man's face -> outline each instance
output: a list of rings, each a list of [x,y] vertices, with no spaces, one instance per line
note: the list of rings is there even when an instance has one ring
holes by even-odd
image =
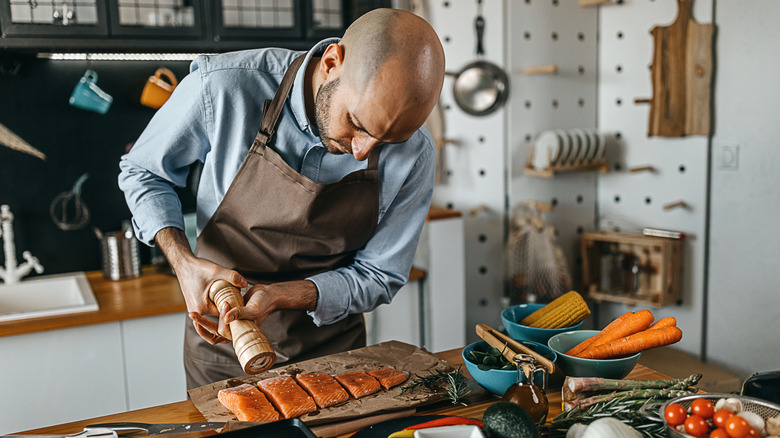
[[[321,140],[330,153],[339,154],[347,153],[352,155],[358,160],[364,160],[375,147],[388,142],[392,143],[406,141],[420,126],[409,122],[404,112],[408,110],[397,97],[398,93],[394,93],[376,84],[371,84],[364,93],[356,93],[340,76],[321,85],[315,98],[315,122],[319,131]]]

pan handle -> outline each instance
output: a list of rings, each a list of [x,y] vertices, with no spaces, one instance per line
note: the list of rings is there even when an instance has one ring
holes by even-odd
[[[481,14],[475,18],[475,27],[477,39],[476,53],[478,57],[484,54],[483,42],[483,38],[485,25],[485,20]]]

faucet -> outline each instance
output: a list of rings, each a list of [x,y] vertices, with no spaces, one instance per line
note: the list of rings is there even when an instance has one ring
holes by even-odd
[[[17,265],[16,254],[16,249],[14,241],[13,225],[13,216],[8,205],[2,205],[0,208],[0,236],[3,240],[3,246],[5,258],[5,268],[0,267],[0,279],[3,279],[7,285],[17,283],[33,269],[39,274],[43,272],[44,268],[39,262],[39,260],[28,251],[24,251],[22,255],[26,261],[20,265]]]

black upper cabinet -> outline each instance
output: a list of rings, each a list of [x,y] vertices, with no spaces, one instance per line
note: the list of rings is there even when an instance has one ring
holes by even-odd
[[[305,49],[324,37],[339,36],[356,17],[374,8],[384,6],[390,0],[0,0],[0,48],[34,51],[129,51],[133,52],[154,51],[223,51],[266,46],[275,46]]]

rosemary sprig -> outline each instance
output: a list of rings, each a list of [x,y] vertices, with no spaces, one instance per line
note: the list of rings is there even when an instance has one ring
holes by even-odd
[[[453,404],[459,404],[466,405],[462,400],[471,392],[468,388],[468,381],[462,373],[460,364],[454,372],[445,372],[437,369],[436,371],[428,370],[429,375],[424,375],[414,374],[408,385],[401,387],[401,394],[408,392],[412,392],[421,387],[435,391],[441,389],[445,390]]]
[[[595,404],[585,409],[576,408],[563,412],[557,416],[548,424],[541,426],[540,431],[545,438],[562,438],[566,436],[566,432],[573,424],[578,423],[588,424],[602,417],[613,417],[629,425],[648,438],[666,438],[667,434],[663,423],[650,421],[646,416],[639,412],[639,408],[648,401],[655,401],[655,399],[643,400],[630,400],[617,398],[612,400]]]

